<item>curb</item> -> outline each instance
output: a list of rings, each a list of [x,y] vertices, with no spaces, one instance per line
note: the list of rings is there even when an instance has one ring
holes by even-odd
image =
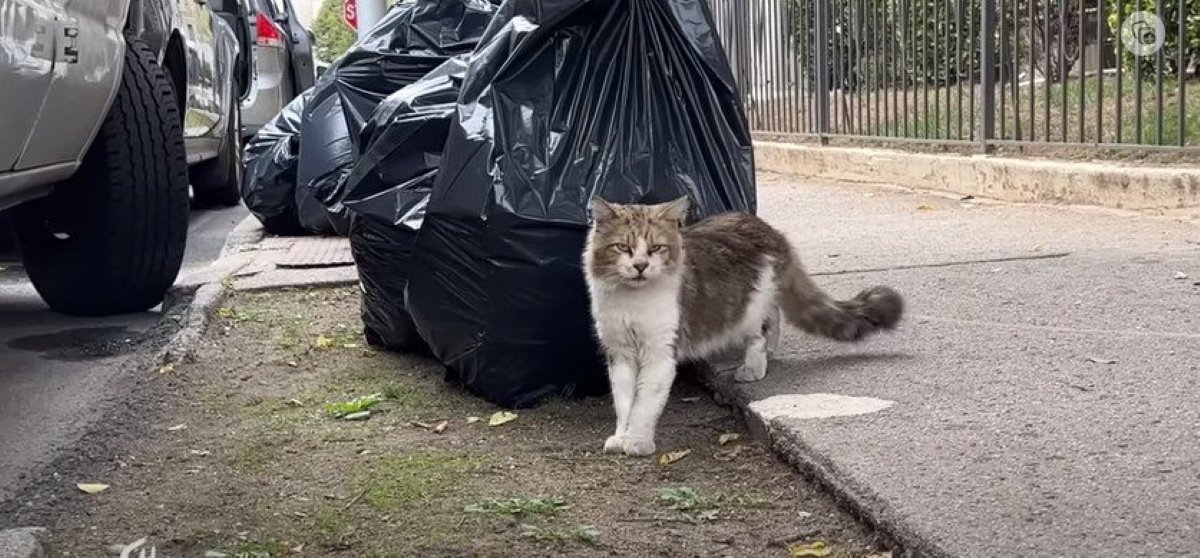
[[[949,553],[905,523],[902,517],[876,498],[870,490],[848,478],[831,463],[806,445],[803,440],[776,420],[769,420],[750,408],[751,399],[730,374],[722,374],[716,366],[701,366],[697,375],[703,385],[710,389],[718,403],[732,407],[746,424],[753,436],[767,441],[773,451],[802,474],[816,481],[854,516],[870,526],[897,558],[950,558]]]
[[[46,554],[41,541],[49,532],[43,527],[23,527],[4,530],[0,530],[0,558],[44,558]]]
[[[158,364],[179,363],[192,360],[194,354],[196,342],[202,337],[210,322],[213,309],[225,298],[228,288],[224,281],[220,280],[195,287],[172,288],[168,295],[169,305],[164,303],[164,307],[180,304],[190,304],[181,321],[181,327],[155,356],[152,360]],[[265,231],[258,226],[256,218],[251,215],[242,220],[229,234],[214,265],[229,255],[239,252],[242,247],[259,242],[265,237]]]
[[[1200,170],[1184,167],[1140,166],[1085,162],[1021,159],[979,155],[926,154],[867,148],[817,147],[766,141],[753,141],[756,170],[820,180],[865,183],[885,183],[918,190],[934,190],[1022,203],[1059,203],[1089,205],[1129,210],[1161,210],[1200,207]]]

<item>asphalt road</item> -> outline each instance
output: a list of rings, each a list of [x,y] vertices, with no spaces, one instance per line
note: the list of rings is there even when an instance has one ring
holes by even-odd
[[[872,284],[891,284],[907,297],[908,316],[897,331],[853,346],[831,343],[787,329],[765,380],[740,387],[746,399],[777,410],[810,394],[856,397],[855,403],[884,401],[855,416],[808,418],[812,405],[792,407],[772,424],[785,443],[878,520],[922,542],[922,549],[949,556],[1198,556],[1200,550],[1200,280],[1200,211],[1168,217],[1133,215],[1094,209],[982,203],[861,186],[838,187],[776,179],[760,181],[760,214],[785,229],[820,285],[843,299]]]
[[[88,424],[97,419],[97,403],[110,396],[106,389],[132,351],[147,350],[145,334],[160,319],[158,311],[108,318],[73,318],[51,312],[42,302],[25,277],[11,249],[10,239],[4,238],[0,245],[8,248],[0,256],[0,343],[0,501],[9,498],[22,484],[22,477],[33,468],[52,459],[58,450],[70,444]],[[218,256],[229,231],[247,215],[246,208],[240,207],[193,212],[190,220],[188,244],[181,276],[205,266]],[[5,227],[0,235],[9,235]]]

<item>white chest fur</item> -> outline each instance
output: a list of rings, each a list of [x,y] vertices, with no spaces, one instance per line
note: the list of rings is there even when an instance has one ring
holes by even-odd
[[[644,361],[653,352],[673,349],[679,325],[679,281],[664,281],[644,288],[590,284],[592,300],[592,312],[600,341],[608,352],[624,354],[638,361]]]

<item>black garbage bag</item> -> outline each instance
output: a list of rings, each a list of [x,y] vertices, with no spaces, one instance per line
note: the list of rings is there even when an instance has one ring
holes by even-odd
[[[685,194],[693,201],[694,218],[732,210],[756,210],[751,140],[736,86],[704,0],[510,0],[503,5],[470,62],[432,195],[415,246],[406,299],[415,325],[452,377],[475,393],[501,406],[525,407],[555,395],[599,394],[608,390],[601,355],[594,338],[581,262],[592,196],[620,202],[660,203]]]
[[[471,53],[498,8],[489,0],[405,0],[392,7],[381,21],[330,67],[314,87],[314,96],[303,116],[300,165],[298,175],[300,186],[326,205],[333,219],[329,226],[345,233],[344,209],[340,204],[344,182],[356,158],[359,134],[367,119],[387,96],[416,81],[454,55]],[[325,223],[306,221],[302,211],[302,223],[310,229],[326,227]]]
[[[306,91],[291,101],[245,145],[243,162],[244,168],[241,187],[242,198],[248,208],[264,226],[266,231],[277,235],[292,236],[308,234],[298,220],[296,195],[297,161],[299,153],[299,131],[302,111],[311,93]]]
[[[464,55],[452,58],[419,80],[386,98],[363,128],[360,141],[364,150],[349,177],[342,202],[352,215],[349,237],[362,288],[362,316],[365,337],[370,344],[393,351],[429,354],[429,349],[416,330],[404,301],[413,245],[437,171],[467,63]]]

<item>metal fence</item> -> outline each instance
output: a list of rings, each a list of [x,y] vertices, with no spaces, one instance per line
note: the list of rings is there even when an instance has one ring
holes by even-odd
[[[721,39],[743,94],[752,130],[761,135],[974,145],[987,149],[1002,145],[1160,149],[1200,153],[1200,0],[708,0]]]

